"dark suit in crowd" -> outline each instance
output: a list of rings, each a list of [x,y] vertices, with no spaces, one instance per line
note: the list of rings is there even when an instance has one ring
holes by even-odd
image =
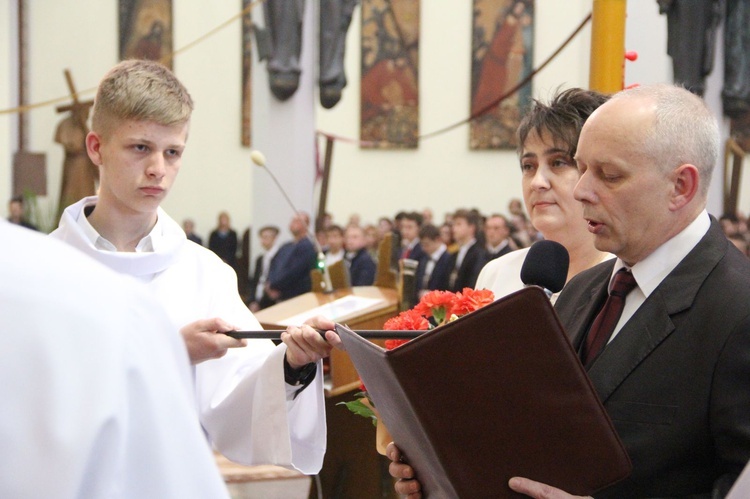
[[[449,290],[454,291],[460,291],[466,287],[474,288],[480,272],[485,263],[483,247],[476,241],[468,250],[460,266],[456,267],[459,251],[452,255],[451,262],[451,276],[449,286]]]
[[[221,259],[237,271],[237,265],[236,254],[238,246],[238,239],[236,231],[232,230],[222,232],[215,230],[210,233],[208,248],[217,254]]]
[[[203,241],[201,237],[194,233],[191,233],[186,235],[187,239],[199,245],[203,245]]]
[[[418,261],[425,255],[425,253],[420,243],[417,243],[415,246],[407,250],[406,248],[402,248],[400,258],[405,259],[409,259],[413,260]]]
[[[316,251],[311,241],[307,238],[303,238],[296,242],[288,242],[281,247],[275,257],[269,273],[268,282],[270,287],[280,292],[279,302],[310,291],[312,286],[310,271],[316,266]]]
[[[415,275],[417,296],[415,296],[415,303],[419,302],[419,293],[423,290],[431,291],[436,290],[447,290],[449,286],[450,274],[454,263],[453,256],[448,251],[444,251],[437,260],[425,284],[425,275],[428,263],[432,257],[425,254],[418,265]]]
[[[262,275],[263,269],[263,255],[259,255],[256,260],[254,271],[250,286],[250,290],[252,294],[252,301],[256,301],[261,309],[269,307],[276,303],[264,290],[262,293],[259,300],[256,294],[256,289]],[[271,262],[269,269],[269,274],[274,265],[275,255]]]
[[[366,248],[362,248],[352,256],[348,252],[345,257],[349,271],[351,286],[370,286],[374,283],[376,272],[376,263],[369,254]]]

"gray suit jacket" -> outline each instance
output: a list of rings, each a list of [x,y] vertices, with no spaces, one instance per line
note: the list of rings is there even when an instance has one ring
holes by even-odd
[[[595,497],[711,497],[723,497],[750,457],[750,261],[729,243],[713,218],[711,228],[701,241],[664,280],[589,368],[588,373],[633,462],[633,473],[630,478],[600,493]],[[564,289],[556,303],[556,309],[575,347],[579,348],[595,315],[604,301],[614,259],[579,274]]]

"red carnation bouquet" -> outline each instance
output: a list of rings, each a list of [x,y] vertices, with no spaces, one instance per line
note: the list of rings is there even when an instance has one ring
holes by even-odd
[[[383,329],[392,331],[403,330],[428,330],[436,328],[453,321],[494,301],[494,293],[489,290],[475,290],[471,288],[466,288],[456,293],[445,291],[432,291],[424,295],[418,304],[413,308],[403,312],[385,322]],[[368,394],[365,385],[360,383],[360,391],[355,394],[355,400],[348,402],[342,402],[338,405],[344,405],[353,413],[370,419],[373,425],[377,426],[377,415],[374,409],[374,405]],[[386,349],[391,350],[409,341],[393,339],[384,341]]]

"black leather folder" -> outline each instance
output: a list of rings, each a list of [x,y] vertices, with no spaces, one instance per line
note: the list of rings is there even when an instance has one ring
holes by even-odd
[[[631,463],[615,430],[563,329],[551,304],[540,288],[530,287],[510,295],[389,351],[374,344],[341,325],[336,328],[384,423],[409,464],[413,466],[427,498],[491,498],[520,497],[506,485],[512,476],[522,476],[546,483],[577,495],[592,494],[628,476],[631,471]]]

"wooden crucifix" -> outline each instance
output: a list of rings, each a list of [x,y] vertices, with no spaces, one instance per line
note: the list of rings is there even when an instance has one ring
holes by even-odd
[[[69,112],[68,116],[59,123],[56,130],[55,141],[65,148],[59,204],[59,213],[61,214],[64,208],[84,197],[94,195],[96,191],[96,184],[98,180],[98,167],[91,162],[86,151],[85,139],[89,131],[87,123],[89,111],[94,100],[80,101],[70,71],[65,69],[64,74],[72,100],[70,104],[56,107],[56,112],[61,113]]]

